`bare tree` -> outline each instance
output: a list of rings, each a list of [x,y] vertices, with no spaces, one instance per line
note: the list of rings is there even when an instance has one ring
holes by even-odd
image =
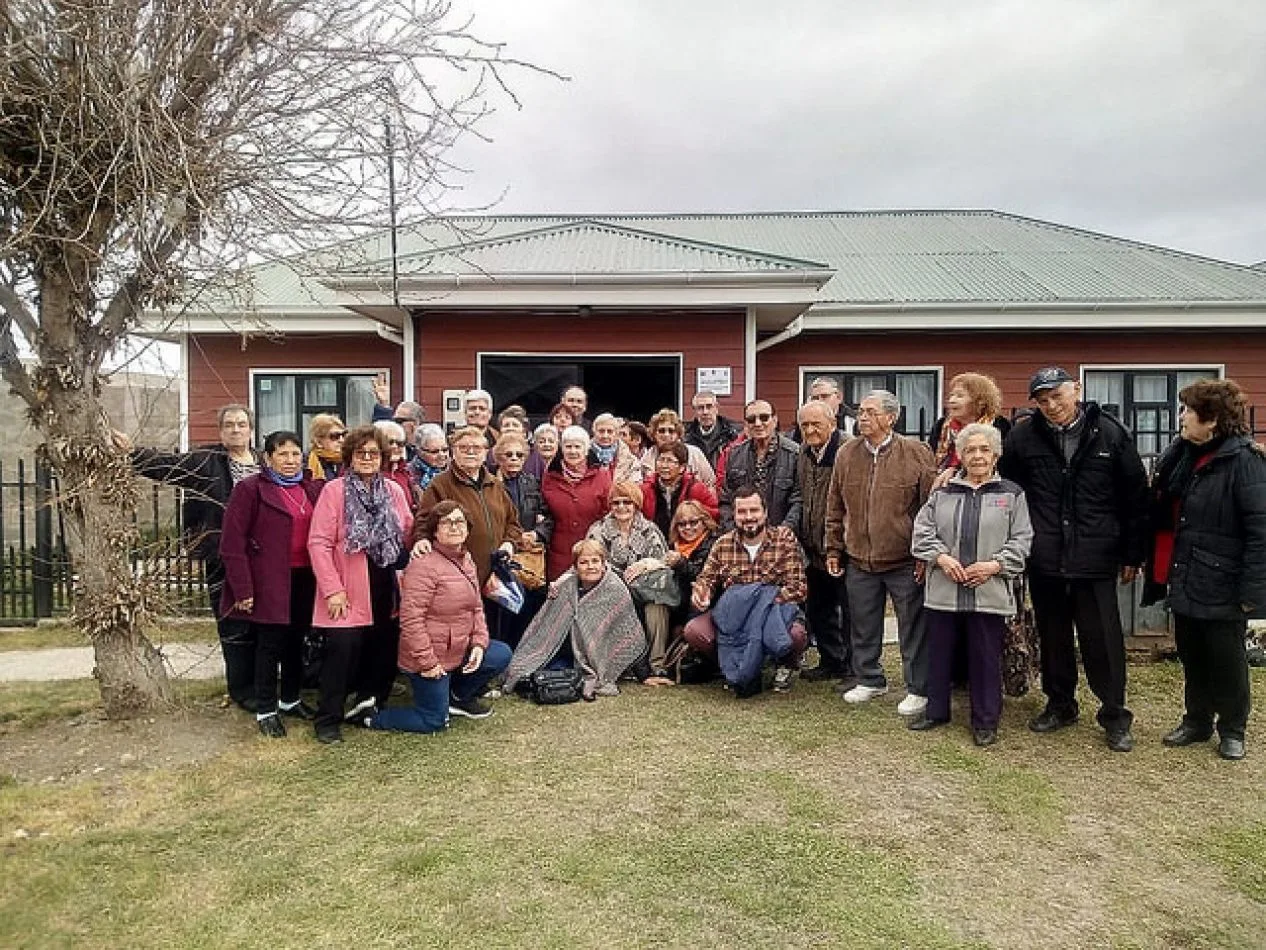
[[[169,700],[161,657],[141,632],[148,598],[129,566],[135,489],[126,457],[113,445],[99,398],[103,362],[144,312],[160,311],[261,259],[307,250],[385,224],[387,203],[383,132],[392,129],[396,196],[407,216],[424,216],[443,193],[448,171],[444,151],[486,113],[493,97],[511,96],[503,81],[506,68],[536,68],[504,57],[500,46],[478,40],[444,0],[0,0],[0,372],[26,403],[62,489],[59,500],[82,545],[74,617],[93,642],[106,712],[124,716]],[[35,355],[33,369],[19,363],[19,340]]]

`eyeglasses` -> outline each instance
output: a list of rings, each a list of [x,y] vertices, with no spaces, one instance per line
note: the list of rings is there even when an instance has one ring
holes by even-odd
[[[447,525],[453,527],[467,527],[467,521],[464,515],[459,512],[455,512],[438,520],[438,525]]]
[[[381,458],[382,453],[377,449],[361,449],[354,453],[355,457],[362,459],[376,459]]]
[[[338,431],[327,433],[327,438],[335,440],[340,440],[345,438],[347,434],[347,431]]]
[[[756,413],[744,416],[748,424],[765,423],[770,421],[773,415],[769,413]]]
[[[459,444],[454,447],[455,451],[465,454],[476,454],[487,451],[486,445],[472,444]]]
[[[402,447],[406,445],[405,440],[401,440],[389,439],[389,445],[395,447]]]
[[[502,453],[502,457],[508,459],[521,459],[526,457],[526,453],[517,451],[506,451]]]
[[[656,433],[673,434],[677,433],[677,428],[673,426],[663,426],[655,428]]]
[[[423,448],[419,450],[422,454],[437,455],[450,455],[448,447],[440,447],[438,448]]]
[[[696,519],[682,519],[678,521],[678,527],[683,528],[692,528],[701,526],[703,523],[702,519],[694,518]]]
[[[613,507],[634,506],[635,504],[631,499],[615,499],[610,502],[610,506]]]

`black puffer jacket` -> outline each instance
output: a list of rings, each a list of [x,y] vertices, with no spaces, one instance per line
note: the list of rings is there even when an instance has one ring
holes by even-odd
[[[1143,601],[1145,606],[1168,596],[1170,607],[1174,612],[1201,619],[1266,618],[1266,453],[1245,435],[1227,438],[1206,464],[1194,472],[1179,501],[1176,521],[1173,514],[1172,497],[1163,490],[1181,454],[1191,450],[1180,438],[1166,450],[1158,465],[1153,493],[1152,524],[1154,530],[1172,526],[1175,534],[1167,587],[1150,580],[1153,576],[1150,563]]]
[[[1035,534],[1029,565],[1037,573],[1074,578],[1104,578],[1114,576],[1122,566],[1138,566],[1144,562],[1146,551],[1148,496],[1146,473],[1128,429],[1092,401],[1082,405],[1085,416],[1080,433],[1080,442],[1070,464],[1066,461],[1050,423],[1039,413],[1017,420],[1006,440],[999,473],[1020,485],[1025,491]]]

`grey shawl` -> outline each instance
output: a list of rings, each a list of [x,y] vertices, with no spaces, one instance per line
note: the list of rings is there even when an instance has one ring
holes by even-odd
[[[666,542],[658,527],[638,511],[627,540],[623,536],[614,518],[609,514],[593,524],[587,534],[587,538],[600,541],[607,550],[609,566],[621,573],[634,563],[645,558],[663,559],[667,552]]]
[[[508,690],[551,661],[569,636],[577,667],[585,674],[587,689],[615,683],[619,676],[642,657],[647,648],[646,635],[639,621],[627,587],[615,571],[608,568],[597,585],[582,598],[578,598],[579,586],[574,574],[561,579],[557,595],[548,599],[524,633],[505,673],[505,685]]]

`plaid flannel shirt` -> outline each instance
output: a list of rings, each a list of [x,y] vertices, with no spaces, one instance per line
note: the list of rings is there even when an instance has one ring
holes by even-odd
[[[754,560],[750,559],[737,531],[730,531],[718,538],[695,583],[695,590],[704,593],[712,600],[718,589],[723,590],[735,584],[757,583],[770,584],[779,587],[779,602],[803,603],[807,593],[804,555],[793,531],[785,525],[768,526],[765,538]]]

